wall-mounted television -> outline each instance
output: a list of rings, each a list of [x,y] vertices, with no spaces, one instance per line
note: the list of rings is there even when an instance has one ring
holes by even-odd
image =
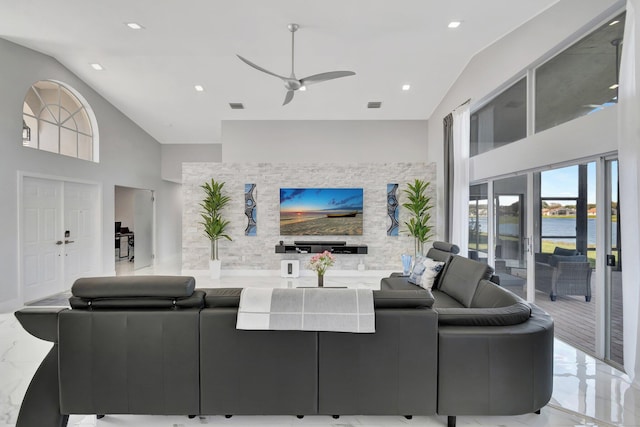
[[[325,236],[363,235],[363,188],[280,188],[280,234],[284,236],[308,236],[312,235]]]

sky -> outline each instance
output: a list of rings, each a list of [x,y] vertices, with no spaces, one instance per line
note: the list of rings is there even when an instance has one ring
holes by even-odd
[[[283,212],[337,210],[355,210],[362,211],[363,205],[363,189],[359,188],[282,188],[280,191],[280,197],[281,211]]]
[[[577,197],[578,189],[578,165],[541,172],[541,197]],[[596,203],[596,163],[591,161],[588,165],[588,178],[587,182],[588,194],[587,199],[589,203]],[[612,163],[612,174],[614,178],[614,185],[617,185],[617,161]],[[617,201],[617,191],[612,191],[613,201]]]

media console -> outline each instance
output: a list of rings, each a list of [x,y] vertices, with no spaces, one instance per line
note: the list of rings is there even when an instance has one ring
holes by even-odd
[[[368,254],[368,247],[365,245],[347,245],[346,242],[340,241],[296,241],[292,244],[286,244],[282,241],[277,245],[275,247],[275,252],[284,254],[297,253],[305,254],[306,253],[321,253],[325,251],[328,251],[334,254]]]

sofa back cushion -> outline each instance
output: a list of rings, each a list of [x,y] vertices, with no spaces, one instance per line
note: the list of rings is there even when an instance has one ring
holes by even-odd
[[[448,263],[440,281],[439,290],[447,294],[455,299],[465,307],[470,307],[473,298],[479,281],[483,279],[489,280],[493,272],[493,268],[486,264],[471,260],[454,254]]]
[[[434,297],[430,291],[423,289],[418,289],[414,290],[373,290],[374,306],[376,309],[383,308],[430,308],[434,303]]]
[[[127,309],[188,308],[200,308],[203,304],[204,293],[200,291],[195,291],[195,278],[188,276],[151,276],[144,276],[90,277],[77,279],[72,286],[72,296],[69,300],[72,308],[77,309]]]
[[[435,241],[432,246],[427,253],[428,257],[437,261],[447,261],[452,254],[458,254],[459,248],[457,245],[445,242]]]
[[[201,290],[205,292],[205,308],[220,308],[224,307],[231,308],[235,308],[239,307],[240,299],[242,288],[205,288]]]
[[[90,299],[95,298],[116,298],[139,297],[173,297],[178,298],[191,296],[195,288],[195,278],[188,276],[119,276],[117,277],[92,277],[80,278],[75,281],[71,290],[73,295],[78,297]]]
[[[475,295],[469,308],[443,307],[437,307],[439,325],[473,326],[506,326],[519,324],[527,321],[531,315],[531,306],[521,298],[509,291],[487,280],[481,280],[478,284]]]
[[[434,302],[433,295],[429,291],[407,283],[404,277],[386,279],[391,283],[400,284],[404,284],[404,286],[389,286],[373,292],[374,302],[375,308],[428,308],[432,306]],[[205,308],[238,308],[239,306],[242,288],[208,288],[201,290],[206,294],[205,299]]]
[[[472,308],[489,308],[506,307],[521,302],[525,302],[524,300],[512,292],[487,280],[481,280],[478,285],[470,306]]]

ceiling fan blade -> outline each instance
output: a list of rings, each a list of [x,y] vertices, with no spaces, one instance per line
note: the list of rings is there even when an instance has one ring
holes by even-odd
[[[301,79],[300,82],[303,86],[308,86],[308,85],[322,82],[333,79],[349,76],[355,75],[355,72],[349,71],[330,71],[332,72],[327,72],[314,75]]]
[[[294,96],[294,91],[292,90],[288,90],[290,91],[287,91],[283,104],[282,104],[283,106],[287,104],[292,100]]]
[[[239,55],[237,55],[239,59],[246,63],[248,65],[258,70],[268,74],[279,78],[286,82],[287,78],[274,73],[267,70],[255,64]]]

